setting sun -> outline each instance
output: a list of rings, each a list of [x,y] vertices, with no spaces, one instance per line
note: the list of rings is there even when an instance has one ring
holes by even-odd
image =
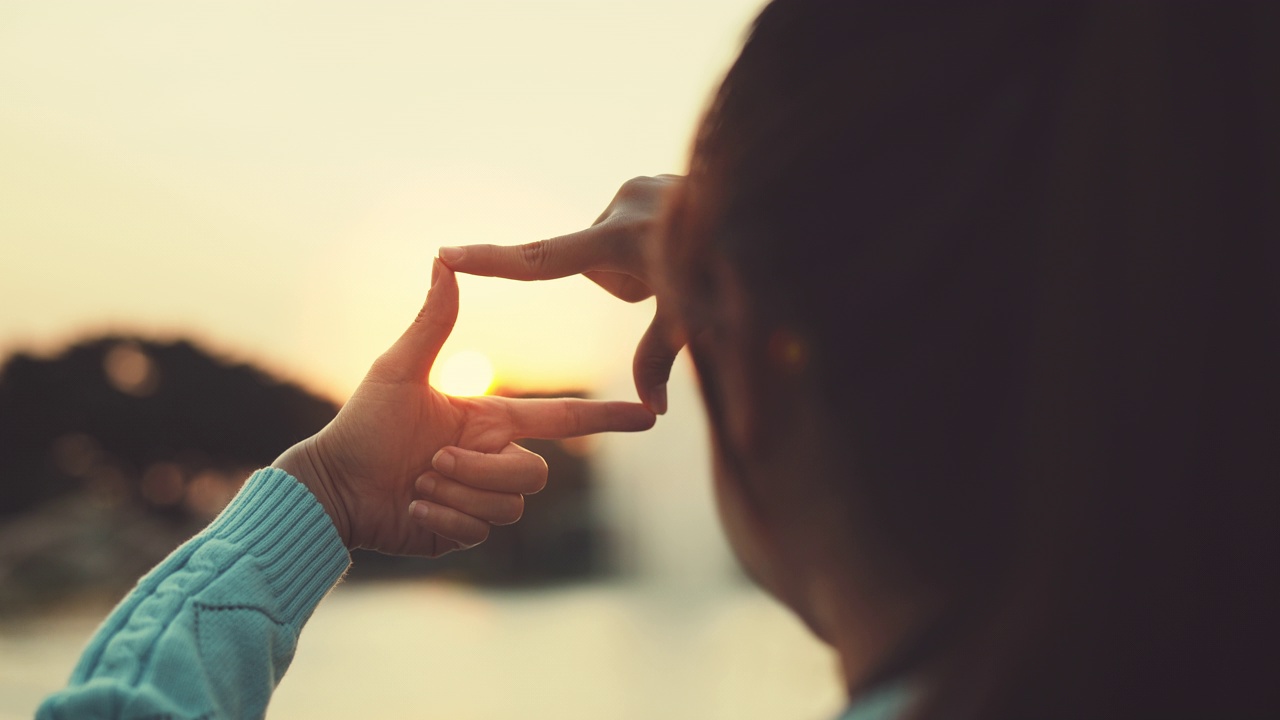
[[[486,356],[478,352],[468,350],[452,354],[437,365],[432,385],[446,394],[457,396],[474,396],[486,394],[494,382],[494,372],[492,364]]]

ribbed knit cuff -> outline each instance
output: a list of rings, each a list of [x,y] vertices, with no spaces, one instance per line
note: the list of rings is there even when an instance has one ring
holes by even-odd
[[[350,565],[350,556],[329,516],[310,490],[283,470],[268,468],[255,472],[232,501],[205,532],[210,538],[229,542],[242,549],[245,555],[255,558],[267,580],[274,589],[286,621],[301,624],[342,576]]]

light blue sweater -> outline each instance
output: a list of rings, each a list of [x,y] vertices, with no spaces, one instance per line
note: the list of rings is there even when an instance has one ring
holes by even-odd
[[[46,699],[36,714],[40,720],[95,718],[163,719],[263,717],[271,694],[294,656],[298,633],[317,605],[344,574],[351,559],[324,509],[306,488],[284,471],[268,469],[256,472],[232,502],[210,526],[175,551],[145,577],[104,622],[86,648],[66,688]]]
[[[145,577],[108,617],[87,646],[66,688],[47,698],[38,711],[37,720],[116,718],[132,720],[202,720],[263,717],[272,693],[293,658],[300,630],[320,601],[345,573],[351,559],[323,507],[303,485],[280,469],[256,471],[233,501],[210,526],[175,551]],[[901,684],[877,692],[846,712],[841,720],[892,720],[906,704],[907,696]]]

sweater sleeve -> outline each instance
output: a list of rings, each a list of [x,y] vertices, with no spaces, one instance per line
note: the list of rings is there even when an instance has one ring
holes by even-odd
[[[206,529],[179,548],[143,578],[106,619],[87,646],[66,687],[46,699],[36,714],[39,720],[71,718],[262,718],[272,693],[292,659],[301,627],[349,566],[350,557],[324,509],[306,487],[280,469],[256,471],[225,510]]]

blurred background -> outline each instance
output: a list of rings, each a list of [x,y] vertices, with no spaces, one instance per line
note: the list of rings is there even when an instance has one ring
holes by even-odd
[[[353,2],[0,0],[0,720],[30,717],[42,696],[62,685],[95,625],[139,576],[218,512],[249,473],[328,421],[368,367],[414,317],[426,292],[432,259],[440,245],[527,242],[587,227],[630,176],[684,171],[692,129],[762,0]],[[350,577],[318,608],[268,715],[272,718],[653,718],[823,718],[842,705],[834,658],[787,613],[741,577],[722,541],[712,505],[704,423],[688,361],[681,357],[671,383],[671,410],[651,433],[527,445],[548,458],[549,490],[530,499],[525,519],[475,550],[431,562],[358,555]],[[533,285],[462,276],[462,311],[435,378],[446,391],[633,398],[629,359],[653,306],[620,304],[581,277]]]

